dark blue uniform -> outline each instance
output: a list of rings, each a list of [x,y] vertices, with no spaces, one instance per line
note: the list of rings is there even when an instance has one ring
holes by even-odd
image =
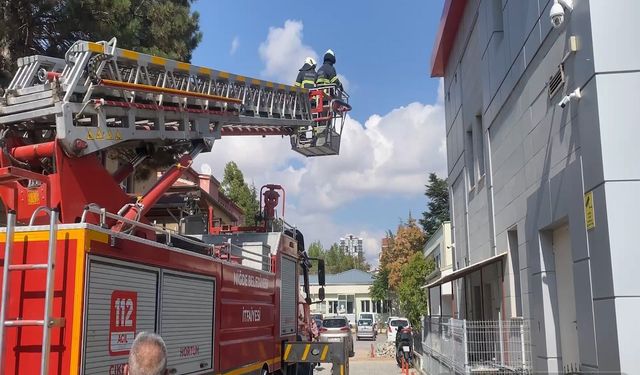
[[[307,63],[305,63],[301,69],[300,67],[296,81],[295,86],[300,86],[304,88],[313,88],[315,85],[317,77],[317,74],[313,66]]]
[[[316,81],[317,84],[336,84],[340,89],[342,86],[337,76],[336,70],[334,66],[336,60],[334,55],[327,52],[324,56],[323,64],[320,68],[317,73],[318,77]]]

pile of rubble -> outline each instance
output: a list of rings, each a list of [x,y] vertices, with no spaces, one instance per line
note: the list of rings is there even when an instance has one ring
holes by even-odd
[[[394,343],[390,342],[385,342],[383,343],[378,343],[376,346],[376,357],[382,357],[395,358],[395,348]]]

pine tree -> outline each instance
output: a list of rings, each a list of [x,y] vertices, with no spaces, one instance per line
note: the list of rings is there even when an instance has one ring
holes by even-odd
[[[94,0],[0,0],[0,86],[6,86],[15,70],[17,59],[24,56],[39,54],[56,57],[63,57],[68,48],[78,39],[93,41],[108,40],[115,36],[118,40],[117,46],[145,53],[149,53],[173,59],[189,62],[193,51],[203,37],[199,30],[199,13],[190,11],[193,0],[116,0],[112,1]]]
[[[429,173],[429,181],[426,187],[425,194],[428,198],[427,210],[421,214],[424,216],[419,221],[425,233],[427,238],[431,237],[438,229],[443,222],[450,220],[448,187],[446,181],[437,177],[436,173]]]

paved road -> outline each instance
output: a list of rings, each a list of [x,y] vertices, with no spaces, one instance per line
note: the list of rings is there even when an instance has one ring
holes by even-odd
[[[394,375],[401,374],[401,371],[396,364],[395,360],[390,358],[370,358],[371,348],[371,344],[376,344],[372,341],[355,341],[354,349],[355,349],[355,356],[350,361],[350,370],[349,375]],[[316,375],[331,375],[331,364],[324,364],[322,368],[316,370]],[[382,343],[386,341],[386,335],[382,334],[378,336],[377,343]],[[417,374],[416,370],[412,370],[410,374]]]

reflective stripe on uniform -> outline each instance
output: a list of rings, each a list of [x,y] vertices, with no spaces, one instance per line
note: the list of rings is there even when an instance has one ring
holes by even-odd
[[[332,82],[328,79],[324,78],[318,78],[316,81],[316,83],[321,84],[329,84]]]
[[[305,88],[314,87],[315,85],[315,81],[311,80],[303,80],[301,86]]]
[[[336,76],[332,78],[330,82],[331,83],[333,83],[337,81],[338,80],[338,76]]]

